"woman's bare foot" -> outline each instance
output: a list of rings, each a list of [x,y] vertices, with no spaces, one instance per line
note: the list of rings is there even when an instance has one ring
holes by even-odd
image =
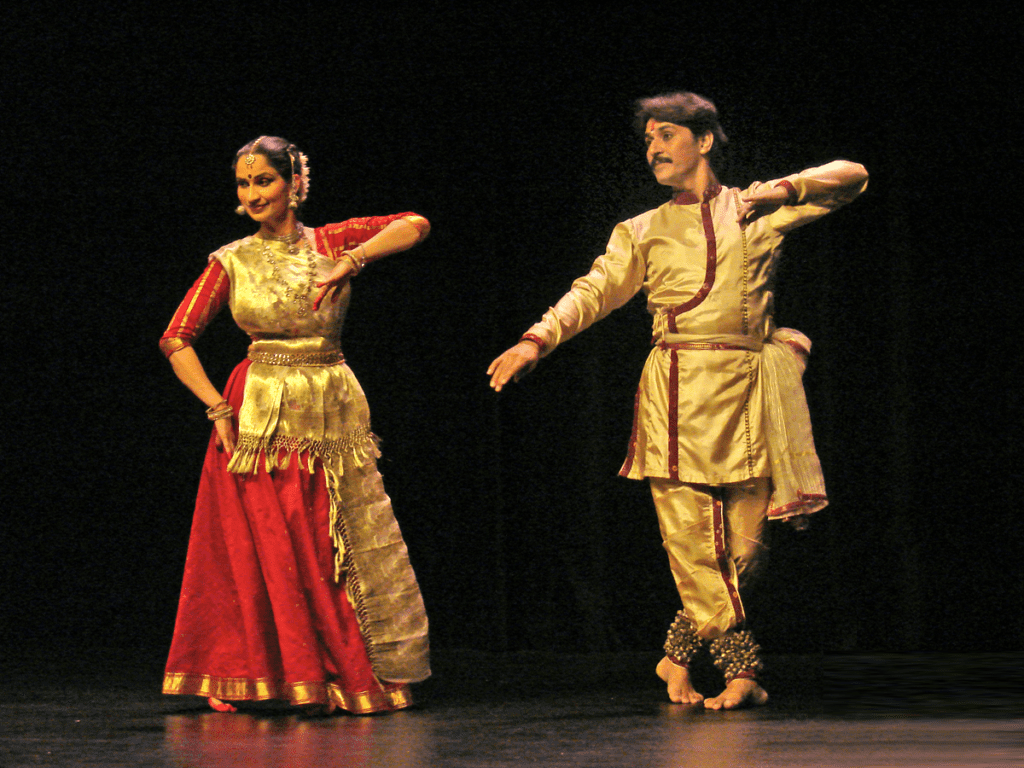
[[[762,706],[768,701],[768,694],[755,680],[747,678],[736,678],[728,684],[723,692],[717,696],[706,700],[704,704],[705,709],[717,710],[724,709],[728,710],[751,706]]]
[[[704,697],[693,688],[687,668],[675,664],[666,656],[657,665],[656,672],[661,679],[666,681],[669,698],[672,702],[692,705],[701,703]]]
[[[304,705],[300,707],[302,715],[306,717],[326,717],[335,714],[339,708],[333,701],[326,704],[314,704]]]
[[[236,707],[228,702],[223,701],[214,697],[210,697],[207,701],[209,706],[215,711],[225,713],[234,713],[238,711]]]

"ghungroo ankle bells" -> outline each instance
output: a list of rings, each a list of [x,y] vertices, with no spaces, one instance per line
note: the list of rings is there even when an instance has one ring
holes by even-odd
[[[668,631],[664,647],[665,652],[670,661],[680,666],[687,666],[694,655],[701,647],[701,641],[692,624],[686,616],[683,610],[679,610]]]
[[[713,664],[723,673],[726,684],[737,678],[755,678],[764,667],[759,655],[760,648],[749,629],[729,632],[711,642],[710,651],[714,659]]]

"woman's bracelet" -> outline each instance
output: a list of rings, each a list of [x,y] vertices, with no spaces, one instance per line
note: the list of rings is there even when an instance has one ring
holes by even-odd
[[[209,414],[208,417],[210,421],[216,421],[229,418],[235,413],[233,409],[230,405],[219,411]]]
[[[357,247],[362,248],[363,255],[361,259],[351,250],[346,250],[342,252],[341,257],[346,259],[352,265],[353,269],[352,276],[357,275],[367,263],[368,257],[364,244],[360,243]]]
[[[231,417],[234,412],[233,408],[225,399],[216,404],[206,409],[207,418],[211,421],[215,421]]]
[[[350,263],[353,269],[351,273],[353,276],[358,275],[362,267],[358,261],[351,253],[347,252],[343,252],[340,256]]]

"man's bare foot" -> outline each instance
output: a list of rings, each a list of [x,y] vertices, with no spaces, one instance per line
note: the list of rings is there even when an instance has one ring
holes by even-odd
[[[704,697],[693,688],[687,669],[672,662],[668,657],[664,657],[657,665],[656,672],[661,679],[667,682],[667,688],[669,697],[672,702],[693,705],[701,703]]]
[[[747,678],[736,678],[728,684],[723,692],[715,697],[708,699],[704,702],[705,709],[717,710],[724,709],[728,710],[751,706],[762,706],[768,701],[768,694],[755,680]]]
[[[238,711],[236,707],[228,702],[223,701],[214,697],[210,697],[208,700],[208,705],[215,711],[225,713],[234,713]]]

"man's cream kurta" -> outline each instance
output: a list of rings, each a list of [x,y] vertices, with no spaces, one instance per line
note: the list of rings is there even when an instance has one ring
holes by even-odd
[[[866,175],[845,173],[855,165],[839,160],[768,184],[788,187],[791,203],[741,229],[737,222],[739,197],[764,185],[756,183],[743,192],[715,185],[702,200],[683,192],[672,201],[616,226],[605,252],[530,332],[544,341],[543,355],[644,291],[653,320],[654,346],[645,366],[637,394],[635,422],[628,454],[620,474],[631,478],[656,477],[697,484],[720,485],[789,472],[787,452],[793,452],[817,467],[809,426],[796,425],[792,445],[786,430],[785,400],[798,399],[797,409],[806,412],[799,378],[810,342],[798,332],[774,328],[772,277],[786,232],[815,220],[855,198],[866,186]],[[813,508],[824,506],[824,487],[794,488],[792,498],[772,500],[772,509],[779,518],[811,510],[799,500],[805,496],[821,496]],[[768,449],[772,424],[783,430],[782,440],[774,432],[774,449]],[[772,366],[771,376],[765,375],[766,359]],[[786,374],[778,384],[780,364]]]

